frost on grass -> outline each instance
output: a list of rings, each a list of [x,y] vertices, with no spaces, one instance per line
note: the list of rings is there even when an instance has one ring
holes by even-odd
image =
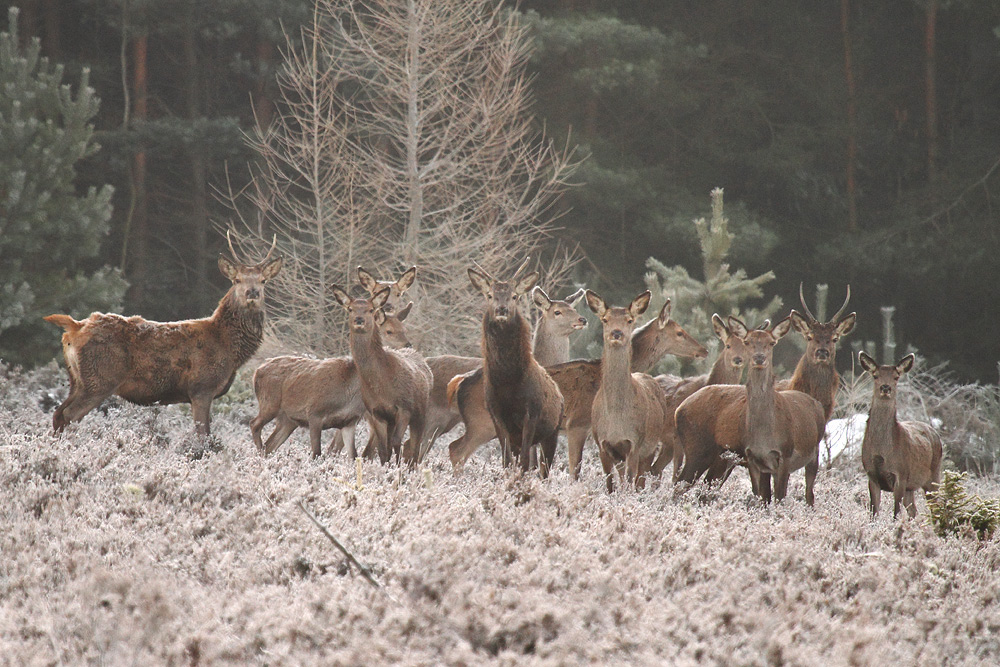
[[[997,542],[937,537],[922,513],[917,521],[868,520],[865,483],[857,460],[844,461],[820,473],[815,510],[804,507],[802,473],[795,473],[787,502],[765,509],[753,500],[742,468],[722,489],[699,486],[679,494],[666,485],[637,494],[606,495],[592,444],[587,446],[582,482],[572,483],[562,467],[546,482],[500,470],[494,448],[487,447],[453,478],[440,442],[430,454],[431,485],[423,474],[365,463],[359,488],[353,463],[340,456],[311,461],[306,435],[300,430],[275,456],[264,460],[253,449],[245,420],[253,405],[213,414],[213,443],[192,457],[190,417],[182,407],[150,408],[116,405],[94,412],[56,438],[41,394],[61,387],[62,378],[46,371],[26,376],[6,369],[0,377],[0,523],[0,656],[10,664],[517,664],[978,664],[994,661],[1000,650],[1000,550]],[[387,595],[368,585],[295,505],[300,500],[372,571]],[[969,478],[970,490],[986,498],[1000,495],[995,478]]]

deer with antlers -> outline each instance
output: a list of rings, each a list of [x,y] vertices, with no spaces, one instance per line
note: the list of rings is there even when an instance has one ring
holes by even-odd
[[[116,395],[139,405],[190,403],[197,433],[202,436],[210,433],[211,401],[227,392],[239,368],[256,353],[261,343],[264,317],[264,285],[281,270],[282,258],[272,258],[276,237],[265,258],[256,264],[243,264],[237,260],[231,237],[226,233],[233,261],[221,255],[218,260],[219,269],[233,284],[220,301],[213,315],[207,318],[164,323],[114,314],[92,313],[86,320],[78,321],[65,314],[48,315],[44,319],[63,328],[62,345],[70,381],[69,397],[56,409],[53,419],[54,431],[62,431],[69,422],[80,420],[109,396]]]
[[[940,481],[943,450],[940,436],[934,428],[921,421],[898,421],[896,405],[897,386],[900,378],[912,368],[915,358],[913,354],[906,355],[895,365],[879,365],[866,353],[860,352],[859,359],[862,366],[874,379],[873,396],[862,445],[862,466],[868,478],[872,518],[876,516],[879,510],[882,491],[892,491],[894,499],[894,519],[898,516],[901,506],[905,504],[909,517],[915,517],[914,491],[921,489],[925,493],[935,490]]]
[[[805,466],[805,498],[808,506],[814,503],[814,484],[818,469],[819,442],[826,426],[823,407],[815,398],[796,390],[777,391],[773,371],[773,347],[791,328],[791,321],[787,318],[770,328],[749,330],[742,321],[730,315],[728,328],[746,344],[749,363],[746,385],[714,385],[704,387],[682,402],[675,414],[677,436],[684,451],[684,463],[679,479],[691,484],[728,450],[738,457],[745,458],[755,490],[767,503],[772,499],[771,476],[775,478],[774,497],[779,500],[785,498],[790,473]]]
[[[537,271],[523,273],[528,264],[527,258],[509,280],[497,280],[481,268],[468,268],[470,282],[486,298],[481,345],[483,356],[485,403],[500,439],[506,464],[513,459],[518,459],[523,471],[529,470],[530,450],[536,445],[541,444],[540,475],[547,477],[554,459],[559,427],[563,412],[563,398],[557,385],[533,356],[530,341],[530,326],[520,310],[520,299],[535,286],[539,276]]]

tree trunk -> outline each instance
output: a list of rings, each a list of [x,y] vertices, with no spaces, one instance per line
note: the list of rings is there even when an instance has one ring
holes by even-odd
[[[938,8],[938,0],[927,0],[925,31],[925,100],[927,147],[927,180],[932,183],[937,180],[936,164],[938,159],[939,143],[937,116],[936,81],[936,23]]]
[[[419,49],[421,36],[414,0],[407,0],[407,18],[409,22],[407,37],[407,88],[406,147],[406,170],[409,182],[409,196],[410,210],[405,232],[405,247],[404,256],[406,265],[414,263],[418,255],[419,234],[422,222],[423,206],[423,194],[421,186],[418,158],[418,149],[420,132],[418,114],[418,104],[420,61]]]
[[[126,223],[126,238],[123,250],[123,265],[126,269],[126,276],[130,283],[128,298],[132,304],[140,304],[144,296],[149,240],[147,189],[146,185],[147,171],[147,157],[144,148],[140,145],[133,158],[131,178],[131,202],[128,219]],[[134,38],[132,45],[132,62],[133,66],[132,93],[133,106],[131,112],[132,122],[143,123],[148,117],[148,98],[147,63],[148,35],[144,33]]]
[[[847,107],[848,135],[846,165],[846,191],[848,211],[848,232],[853,233],[857,231],[858,225],[856,182],[857,128],[856,89],[853,68],[853,59],[849,28],[850,0],[841,0],[841,26],[843,41],[845,73],[847,92]]]
[[[270,40],[260,36],[257,41],[256,48],[256,54],[258,65],[258,79],[253,99],[254,111],[257,122],[261,128],[269,127],[274,115],[274,105],[271,87],[274,78],[271,74],[271,62],[274,56],[274,46]]]
[[[60,3],[56,0],[43,0],[43,5],[42,9],[44,18],[45,33],[45,37],[43,41],[43,53],[52,61],[57,63],[60,59]]]

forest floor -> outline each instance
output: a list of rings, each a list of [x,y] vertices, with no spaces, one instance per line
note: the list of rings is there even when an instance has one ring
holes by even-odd
[[[65,376],[53,365],[27,375],[0,367],[0,665],[377,665],[727,664],[748,665],[996,664],[1000,659],[1000,539],[938,538],[928,524],[922,499],[918,519],[893,521],[888,496],[877,521],[867,516],[867,488],[857,460],[839,462],[818,476],[815,508],[804,505],[802,472],[794,474],[789,499],[767,508],[754,500],[742,469],[721,489],[700,485],[680,494],[665,483],[638,493],[606,494],[593,444],[588,444],[581,482],[568,479],[564,445],[554,475],[547,481],[501,469],[495,445],[486,445],[458,478],[451,473],[444,442],[438,441],[422,471],[364,462],[358,486],[355,464],[342,455],[310,459],[307,434],[301,429],[267,460],[254,451],[247,424],[257,408],[245,391],[216,402],[211,446],[194,438],[189,411],[185,407],[147,408],[123,405],[92,413],[57,437],[51,433],[51,394],[65,395]],[[298,507],[301,502],[371,571],[381,588],[370,585]],[[1000,479],[969,478],[970,492],[1000,496]]]

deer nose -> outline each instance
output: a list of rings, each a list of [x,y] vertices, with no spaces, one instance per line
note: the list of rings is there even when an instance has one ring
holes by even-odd
[[[744,360],[741,356],[737,356],[732,359],[732,364],[737,367],[742,366],[744,362]]]
[[[825,348],[818,348],[815,353],[815,358],[820,361],[824,361],[829,360],[830,356],[830,351]]]
[[[247,289],[246,298],[250,300],[255,300],[260,298],[261,294],[260,289],[256,288]]]
[[[752,360],[755,365],[761,366],[765,365],[766,361],[766,355],[759,353],[752,355]]]
[[[892,389],[890,385],[884,384],[879,387],[880,392],[883,396],[887,396],[892,393]]]
[[[364,318],[359,316],[354,318],[354,324],[358,326],[360,326],[364,324]]]
[[[505,306],[498,306],[495,311],[497,316],[502,317],[506,317],[508,314],[508,308]]]
[[[618,341],[624,339],[624,332],[619,329],[615,329],[610,332],[610,336],[613,340]]]
[[[579,328],[585,328],[587,325],[587,320],[583,317],[579,317],[577,321],[577,324]]]

